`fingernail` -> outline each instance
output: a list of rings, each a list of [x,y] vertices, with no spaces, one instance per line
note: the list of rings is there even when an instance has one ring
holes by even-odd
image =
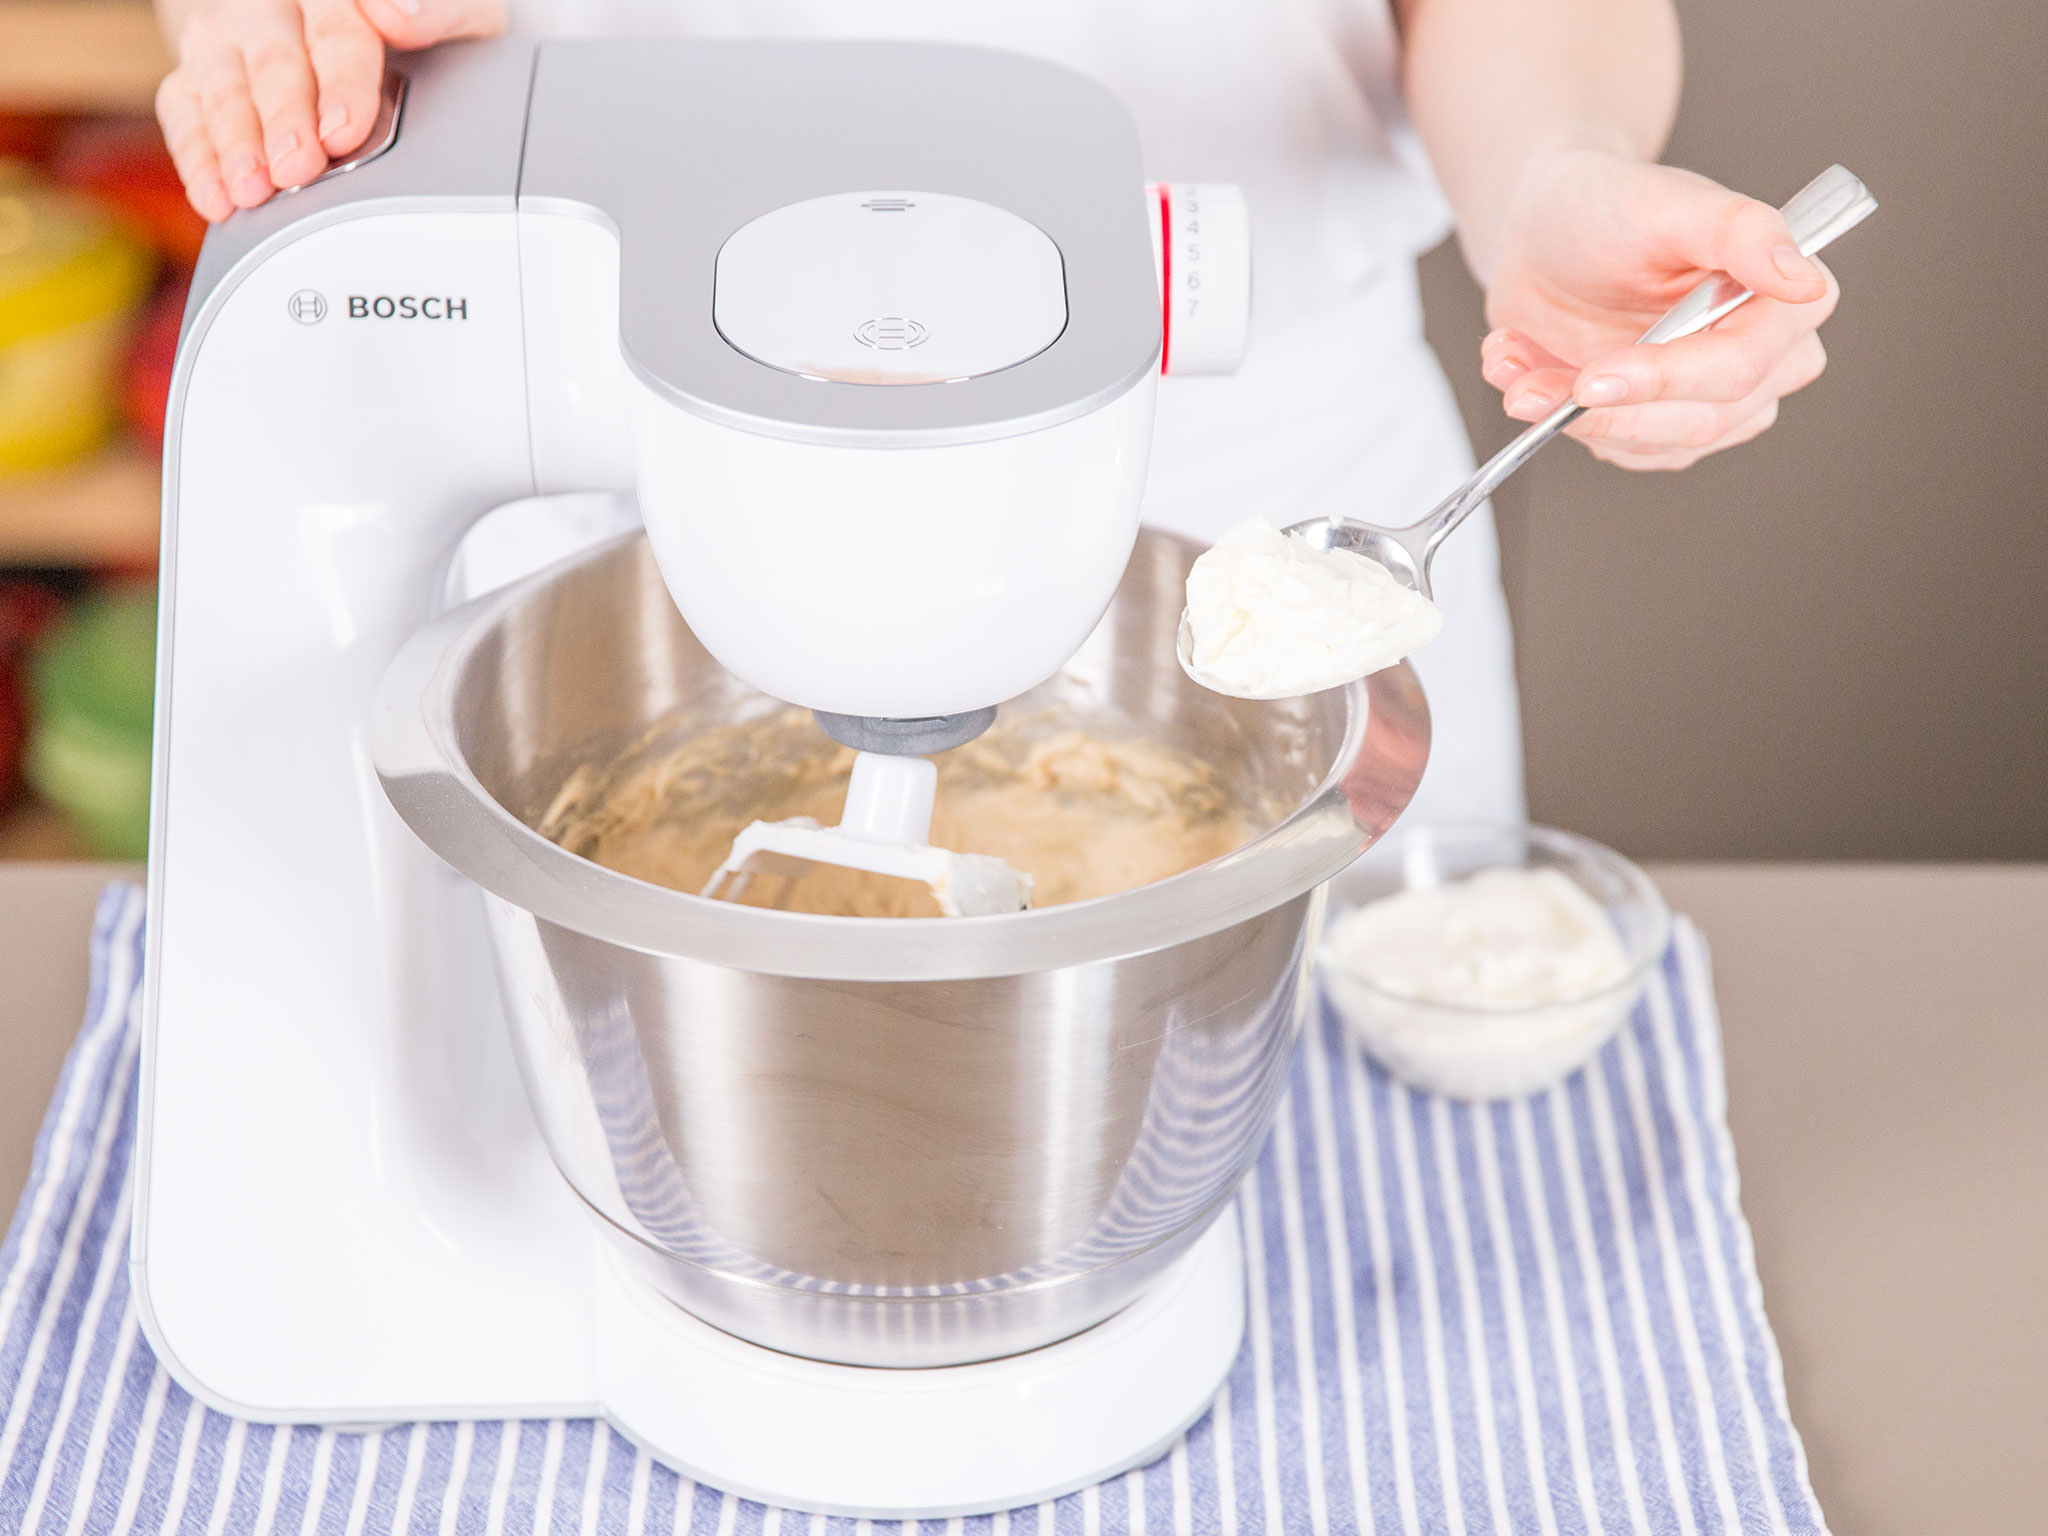
[[[1628,381],[1616,375],[1598,375],[1576,386],[1575,395],[1576,402],[1587,407],[1610,406],[1619,404],[1627,399],[1630,391]]]
[[[1545,394],[1532,391],[1516,397],[1507,407],[1509,414],[1519,417],[1532,418],[1546,416],[1556,408],[1557,401]]]
[[[1529,372],[1529,365],[1518,357],[1505,356],[1494,359],[1483,368],[1483,376],[1493,387],[1504,389],[1516,379]]]
[[[252,159],[240,163],[226,178],[231,195],[237,203],[260,202],[267,194],[269,190],[265,179],[258,169],[259,162]]]
[[[300,146],[300,139],[296,131],[290,131],[283,136],[269,162],[270,166],[274,168],[281,162],[289,158]]]
[[[1805,284],[1811,284],[1819,279],[1819,274],[1813,263],[1793,245],[1783,244],[1773,248],[1770,253],[1773,264],[1782,276],[1789,281]]]
[[[421,12],[421,0],[391,0],[396,7],[409,16],[418,16]]]
[[[318,134],[323,140],[329,138],[346,126],[349,120],[349,114],[345,106],[337,106],[331,110],[319,125]]]

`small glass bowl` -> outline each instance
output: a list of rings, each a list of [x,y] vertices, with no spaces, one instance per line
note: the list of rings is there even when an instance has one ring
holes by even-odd
[[[1553,868],[1572,880],[1605,910],[1620,939],[1629,969],[1620,981],[1578,997],[1526,1007],[1443,1004],[1401,996],[1342,966],[1325,941],[1319,969],[1326,994],[1368,1053],[1400,1079],[1421,1088],[1461,1099],[1500,1099],[1537,1092],[1559,1082],[1597,1053],[1630,1014],[1669,944],[1672,917],[1660,894],[1640,868],[1612,850],[1584,837],[1544,827],[1480,823],[1433,823],[1400,830],[1385,853],[1369,855],[1331,882],[1331,917],[1402,891],[1434,888],[1496,868]]]

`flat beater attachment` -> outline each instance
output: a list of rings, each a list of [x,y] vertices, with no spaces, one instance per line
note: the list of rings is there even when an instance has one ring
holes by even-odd
[[[741,831],[727,857],[702,891],[706,897],[774,907],[787,906],[801,879],[822,863],[928,885],[946,917],[1015,913],[1028,906],[1032,879],[991,856],[954,853],[928,844],[937,770],[927,758],[859,751],[855,758],[842,823],[829,829],[809,818],[752,823]]]

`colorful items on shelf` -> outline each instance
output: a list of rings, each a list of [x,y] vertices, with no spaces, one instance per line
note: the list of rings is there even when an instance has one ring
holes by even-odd
[[[129,586],[91,593],[72,604],[36,649],[31,671],[33,718],[27,742],[26,775],[39,794],[65,811],[99,854],[138,861],[147,855],[157,603],[154,588]]]
[[[0,475],[61,464],[91,452],[121,423],[150,452],[158,449],[188,277],[206,227],[188,208],[154,125],[142,119],[86,120],[0,114]],[[137,564],[124,576],[111,565],[94,573],[45,571],[0,577],[0,804],[30,788],[62,811],[96,853],[138,859],[146,854],[156,603]]]
[[[0,162],[0,474],[52,467],[81,459],[100,445],[117,418],[121,374],[135,314],[148,292],[155,264],[152,254],[85,197],[53,185],[19,162]]]
[[[0,159],[39,160],[46,158],[56,145],[66,120],[48,114],[14,111],[0,111]]]
[[[26,671],[31,648],[54,621],[62,606],[62,599],[48,584],[29,578],[0,579],[0,806],[9,802],[17,790],[29,719]]]
[[[69,123],[48,154],[47,170],[56,181],[84,194],[119,218],[131,235],[162,254],[174,269],[188,271],[196,260],[208,226],[190,206],[157,124],[147,119],[95,119]]]
[[[121,221],[129,234],[156,250],[165,259],[166,273],[139,323],[121,382],[122,413],[137,442],[153,454],[161,451],[171,377],[192,267],[208,227],[188,203],[174,165],[154,122],[134,119],[103,119],[71,123],[50,146],[46,168],[59,183],[87,195]]]
[[[122,383],[122,409],[130,430],[138,444],[154,455],[162,451],[171,384],[189,284],[182,276],[162,286],[150,302],[139,325],[125,365]]]

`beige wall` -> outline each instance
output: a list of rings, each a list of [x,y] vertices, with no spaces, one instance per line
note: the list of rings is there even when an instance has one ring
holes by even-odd
[[[1764,439],[1674,476],[1609,470],[1573,444],[1555,444],[1498,497],[1524,699],[1532,814],[1648,857],[2048,858],[2048,266],[2048,8],[2037,0],[1871,1],[1681,0],[1688,47],[1687,98],[1668,158],[1779,203],[1833,159],[1862,175],[1883,207],[1828,255],[1846,295],[1824,334],[1832,364]],[[1448,248],[1424,263],[1432,332],[1483,449],[1505,440],[1509,427],[1476,369],[1480,298]]]

